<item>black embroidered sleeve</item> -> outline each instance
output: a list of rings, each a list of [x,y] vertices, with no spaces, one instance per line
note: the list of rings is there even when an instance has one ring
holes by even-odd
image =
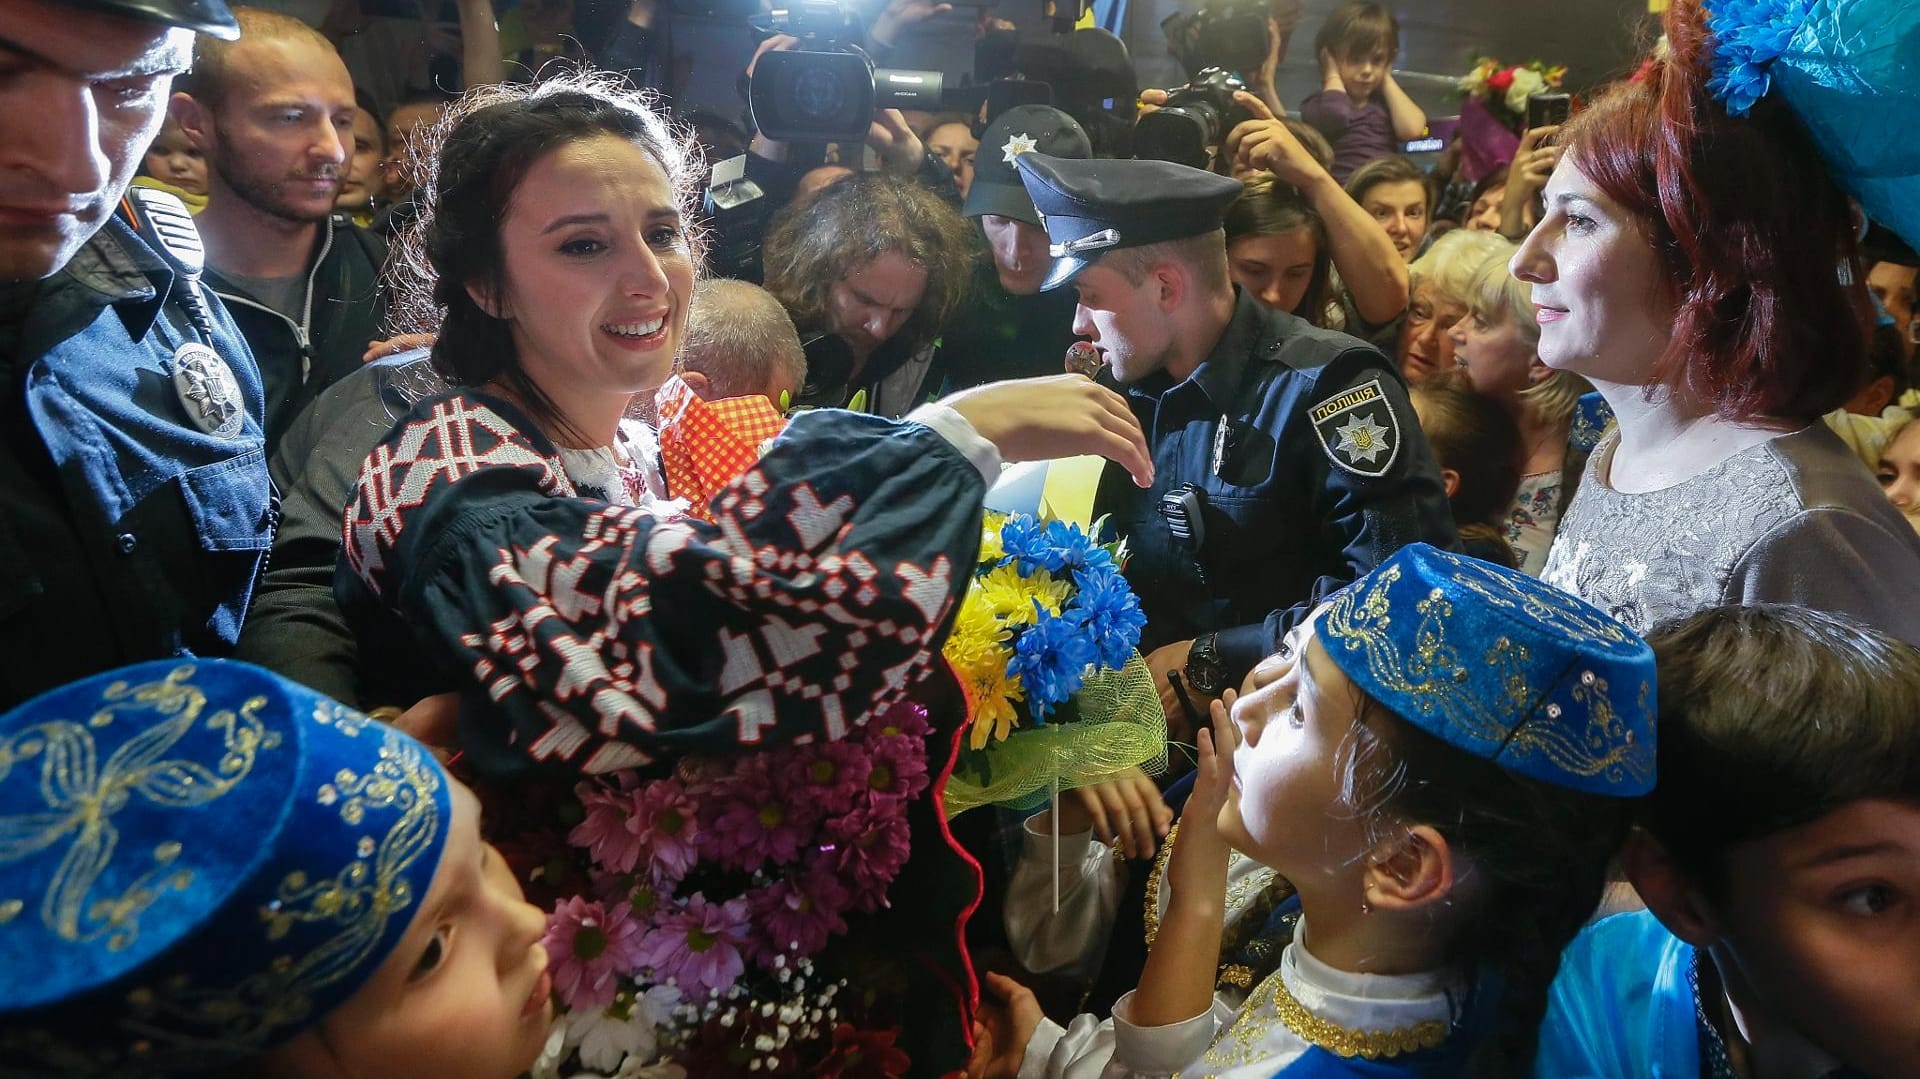
[[[575,497],[553,451],[510,406],[458,393],[424,403],[369,456],[344,519],[342,589],[361,588],[407,627],[433,660],[463,674],[487,698],[491,732],[527,758],[601,772],[725,748],[797,739],[838,739],[880,707],[897,700],[932,662],[977,552],[982,481],[963,456],[928,428],[839,411],[797,416],[761,461],[714,500],[716,523],[670,518]]]

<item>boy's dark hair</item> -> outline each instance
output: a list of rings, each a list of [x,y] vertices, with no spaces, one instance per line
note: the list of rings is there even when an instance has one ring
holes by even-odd
[[[1396,17],[1382,4],[1352,0],[1331,11],[1315,37],[1315,55],[1325,49],[1338,59],[1344,59],[1383,48],[1391,58],[1399,54],[1399,28]]]
[[[1386,841],[1394,828],[1417,822],[1435,828],[1472,867],[1485,908],[1464,920],[1447,958],[1459,970],[1496,973],[1499,979],[1480,978],[1478,992],[1499,991],[1498,1024],[1475,1050],[1466,1073],[1482,1079],[1530,1076],[1542,1017],[1563,950],[1598,907],[1606,882],[1607,866],[1624,841],[1631,822],[1632,804],[1629,800],[1586,793],[1528,778],[1456,747],[1394,716],[1386,707],[1364,695],[1338,761],[1342,803],[1365,823],[1370,842]]]
[[[1817,820],[1853,801],[1874,798],[1920,800],[1920,650],[1843,615],[1783,605],[1721,606],[1657,627],[1649,638],[1658,664],[1658,787],[1645,803],[1643,824],[1686,873],[1714,895],[1723,883],[1721,856],[1729,846]]]
[[[1510,413],[1499,403],[1475,391],[1464,370],[1439,371],[1411,390],[1424,432],[1442,468],[1456,471],[1460,482],[1449,503],[1458,526],[1503,522],[1512,505],[1521,480],[1521,435]]]

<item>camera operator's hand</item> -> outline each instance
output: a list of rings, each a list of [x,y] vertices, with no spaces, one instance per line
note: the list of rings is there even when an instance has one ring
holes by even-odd
[[[938,15],[951,11],[954,6],[950,3],[937,3],[932,0],[891,0],[874,20],[869,30],[869,37],[874,44],[887,48],[896,47],[901,33]]]
[[[1221,154],[1231,165],[1232,174],[1236,176],[1255,171],[1269,171],[1282,181],[1304,192],[1327,171],[1265,103],[1252,93],[1241,91],[1234,93],[1234,101],[1253,114],[1255,119],[1243,122],[1229,132]]]
[[[801,44],[800,39],[792,35],[775,34],[760,43],[745,68],[745,76],[751,81],[758,62],[767,53],[775,51],[791,51]],[[787,156],[787,145],[784,141],[772,139],[756,131],[750,143],[751,152],[769,161],[785,161]]]
[[[919,172],[926,152],[923,143],[907,123],[901,111],[897,109],[883,109],[875,113],[866,142],[876,153],[885,171],[910,178]]]
[[[763,41],[757,46],[745,69],[746,76],[751,79],[754,74],[759,59],[767,53],[774,51],[790,51],[800,46],[800,39],[794,36],[785,34],[774,34]]]
[[[1507,184],[1503,195],[1500,234],[1516,241],[1524,239],[1532,226],[1531,218],[1535,202],[1564,151],[1564,147],[1539,145],[1561,130],[1558,124],[1527,129],[1508,169]]]
[[[1138,123],[1139,118],[1166,105],[1169,98],[1168,91],[1161,89],[1146,89],[1140,92],[1134,121]]]
[[[993,443],[1008,462],[1047,460],[1095,453],[1118,463],[1130,473],[1138,487],[1150,488],[1155,473],[1145,436],[1124,398],[1080,374],[1063,375],[998,382],[959,392],[939,401],[965,417],[979,435]]]

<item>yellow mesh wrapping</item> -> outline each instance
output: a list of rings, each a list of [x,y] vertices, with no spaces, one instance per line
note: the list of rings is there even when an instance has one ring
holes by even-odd
[[[978,750],[964,749],[944,792],[947,816],[990,803],[1021,809],[1034,808],[1048,800],[1057,778],[1060,790],[1095,784],[1136,765],[1152,775],[1165,770],[1167,747],[1166,717],[1144,660],[1137,652],[1123,669],[1093,673],[1071,701],[1072,716],[1059,716],[1059,721],[1017,729],[1005,739]]]

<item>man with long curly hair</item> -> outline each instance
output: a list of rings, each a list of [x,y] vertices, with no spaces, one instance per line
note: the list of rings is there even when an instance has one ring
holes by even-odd
[[[883,173],[846,178],[823,189],[811,201],[784,210],[766,239],[763,254],[766,287],[786,307],[809,346],[809,376],[803,405],[844,406],[858,389],[867,389],[871,411],[897,416],[918,403],[930,347],[965,299],[978,246],[967,223],[951,205],[917,182]]]

